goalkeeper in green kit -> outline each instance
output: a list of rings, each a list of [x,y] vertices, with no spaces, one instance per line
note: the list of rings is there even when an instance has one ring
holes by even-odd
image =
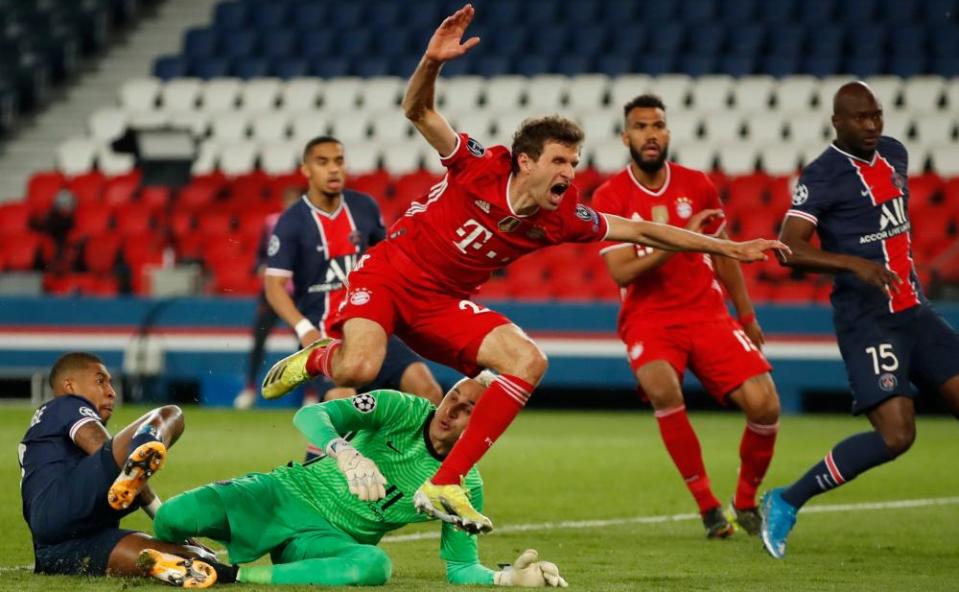
[[[249,563],[269,552],[274,565],[236,567],[236,581],[261,584],[383,585],[391,578],[391,560],[376,544],[385,534],[408,524],[431,520],[413,508],[412,495],[435,471],[467,425],[475,401],[485,388],[478,380],[464,379],[452,388],[436,408],[426,399],[390,390],[380,390],[301,408],[292,421],[310,442],[326,452],[326,456],[302,465],[294,462],[265,474],[253,474],[200,487],[171,498],[159,508],[154,521],[155,536],[160,540],[177,541],[203,535],[224,543],[234,564]],[[451,517],[442,527],[440,556],[445,560],[448,581],[455,584],[566,587],[555,564],[538,560],[535,549],[523,552],[511,568],[496,572],[480,564],[476,537],[455,528]],[[483,482],[475,467],[465,477],[464,484],[476,509],[483,510]]]

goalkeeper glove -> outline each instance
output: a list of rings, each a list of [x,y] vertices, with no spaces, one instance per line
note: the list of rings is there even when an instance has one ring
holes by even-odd
[[[326,451],[328,455],[336,459],[337,465],[346,478],[350,492],[363,501],[376,501],[385,497],[385,488],[386,480],[374,462],[361,454],[346,439],[338,438],[328,444]]]
[[[560,576],[558,567],[554,563],[538,560],[538,552],[534,549],[528,549],[521,553],[513,564],[501,571],[495,572],[493,584],[503,586],[534,587],[568,587],[566,580]]]

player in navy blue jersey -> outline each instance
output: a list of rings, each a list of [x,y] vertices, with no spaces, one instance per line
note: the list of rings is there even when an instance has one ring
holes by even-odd
[[[294,328],[303,347],[328,336],[331,324],[347,294],[346,278],[367,249],[385,238],[385,228],[379,208],[372,196],[345,189],[346,169],[342,144],[333,137],[321,136],[308,141],[303,153],[301,171],[309,183],[308,192],[282,214],[276,225],[268,246],[268,261],[265,276],[266,298],[280,317]],[[395,337],[390,339],[386,360],[380,372],[367,389],[392,388],[422,396],[437,404],[442,396],[442,391],[422,359]],[[327,399],[354,395],[354,388],[337,388],[327,393]],[[294,289],[292,296],[286,292],[285,284],[292,278]]]
[[[208,587],[217,580],[234,581],[236,569],[214,563],[215,557],[191,541],[189,546],[161,542],[143,533],[119,528],[120,519],[140,507],[152,518],[161,504],[146,480],[163,465],[168,450],[184,429],[182,414],[177,406],[166,406],[150,411],[111,437],[105,427],[112,414],[116,396],[109,373],[99,358],[89,353],[75,352],[62,355],[51,369],[49,381],[55,398],[37,409],[19,446],[23,514],[33,537],[36,573],[86,575],[151,575],[170,583],[187,587]]]
[[[883,107],[866,84],[854,81],[839,88],[834,98],[832,123],[836,131],[836,140],[802,172],[780,236],[793,252],[780,257],[783,264],[805,270],[836,274],[832,296],[835,329],[854,398],[853,413],[866,415],[874,430],[854,435],[837,444],[825,457],[790,487],[770,490],[764,498],[762,538],[767,551],[775,558],[784,557],[787,537],[793,527],[798,509],[814,496],[844,484],[865,471],[896,458],[910,448],[916,436],[913,383],[917,388],[938,393],[959,418],[959,336],[930,306],[922,292],[912,259],[908,210],[907,151],[899,141],[883,135]],[[814,231],[820,237],[821,249],[809,243]]]

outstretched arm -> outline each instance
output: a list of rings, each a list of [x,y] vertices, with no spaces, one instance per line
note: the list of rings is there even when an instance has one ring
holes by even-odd
[[[781,265],[795,268],[806,271],[836,274],[846,272],[854,273],[860,280],[877,288],[898,293],[902,278],[887,268],[875,262],[856,256],[828,252],[817,247],[810,242],[816,227],[813,223],[800,217],[786,215],[779,238],[789,247],[790,251],[778,254],[778,258]]]
[[[635,243],[669,251],[692,251],[724,256],[747,262],[765,260],[766,256],[765,252],[771,250],[788,251],[787,246],[777,240],[759,239],[743,242],[736,242],[714,238],[665,224],[643,221],[633,221],[610,214],[604,214],[607,220],[608,228],[606,239],[610,241]],[[703,210],[700,215],[719,215],[720,210]]]
[[[471,48],[479,43],[479,37],[472,37],[462,42],[463,36],[473,17],[475,11],[471,5],[467,4],[443,21],[434,33],[420,62],[409,80],[402,104],[405,115],[420,133],[441,156],[449,156],[456,147],[457,135],[445,118],[435,108],[435,86],[442,64],[463,55]]]

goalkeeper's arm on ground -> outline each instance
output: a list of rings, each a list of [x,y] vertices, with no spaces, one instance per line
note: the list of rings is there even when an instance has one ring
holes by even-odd
[[[380,390],[356,395],[350,398],[334,400],[304,407],[295,414],[293,421],[294,425],[312,444],[325,451],[332,442],[347,433],[365,429],[374,430],[389,422],[391,416],[403,416],[410,405],[407,398],[394,391]]]

